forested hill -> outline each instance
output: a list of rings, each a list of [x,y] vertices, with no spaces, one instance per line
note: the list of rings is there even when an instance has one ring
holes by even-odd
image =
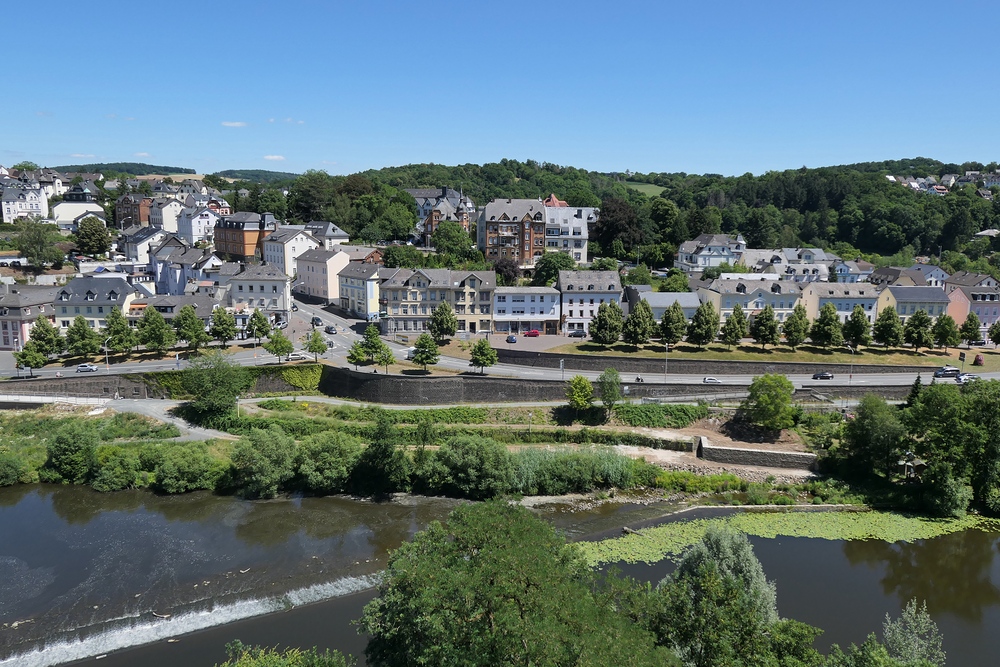
[[[144,163],[121,162],[123,163],[99,163],[79,165],[67,165],[51,167],[56,171],[63,172],[84,172],[112,174],[126,174],[134,176],[139,176],[157,174],[196,174],[194,169],[169,166],[152,165]]]
[[[268,184],[290,182],[297,178],[299,174],[287,172],[253,169],[232,169],[216,172],[211,175],[220,177],[253,183]]]

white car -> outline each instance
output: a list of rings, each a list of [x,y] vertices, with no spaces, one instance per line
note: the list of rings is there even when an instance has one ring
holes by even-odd
[[[276,329],[283,329],[287,328],[288,324],[287,321],[280,321],[273,324],[273,328]]]
[[[720,380],[714,377],[706,377],[702,380],[704,384],[721,384]]]
[[[76,371],[77,373],[86,372],[99,372],[99,367],[94,364],[90,363],[84,363],[77,366]]]
[[[287,360],[290,361],[301,361],[310,359],[310,355],[304,352],[293,352],[288,355]]]
[[[979,379],[979,376],[974,374],[968,373],[963,373],[955,377],[956,383],[960,385],[966,384],[974,380]]]

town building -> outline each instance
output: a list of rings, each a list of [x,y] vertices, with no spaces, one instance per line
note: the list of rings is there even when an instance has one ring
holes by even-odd
[[[11,180],[5,180],[0,205],[2,205],[2,219],[4,223],[11,224],[22,218],[47,218],[49,214],[48,201],[40,187],[34,184],[26,184]]]
[[[297,275],[297,258],[306,251],[321,247],[321,243],[305,230],[304,226],[296,225],[285,225],[279,227],[272,233],[264,238],[262,244],[262,254],[263,260],[277,267],[287,275],[293,277]]]
[[[543,201],[545,226],[545,252],[563,252],[569,254],[577,263],[585,263],[589,261],[588,249],[589,229],[598,221],[599,211],[593,207],[572,207],[552,194]],[[536,257],[533,251],[533,262]]]
[[[323,248],[327,250],[332,250],[337,246],[347,243],[350,239],[349,234],[331,222],[323,221],[311,221],[304,226],[305,230],[321,243]]]
[[[405,189],[403,190],[413,196],[417,207],[416,214],[418,221],[424,221],[434,208],[443,202],[447,202],[454,210],[463,209],[468,212],[470,218],[474,218],[476,213],[476,206],[472,200],[458,191],[447,187],[439,188],[417,188]]]
[[[270,264],[251,264],[245,266],[240,273],[229,278],[228,285],[228,305],[233,310],[239,329],[245,328],[250,316],[256,308],[266,315],[271,323],[288,322],[292,302],[290,288],[291,279],[278,268]]]
[[[230,216],[220,218],[214,228],[213,238],[216,251],[228,259],[235,261],[246,261],[262,256],[262,240],[275,231],[277,227],[274,216],[270,213],[237,212]]]
[[[428,247],[433,245],[432,236],[442,222],[450,221],[460,225],[465,232],[469,233],[471,222],[470,213],[461,203],[457,208],[446,199],[442,199],[439,203],[435,205],[421,222],[423,244]]]
[[[561,332],[569,332],[579,330],[589,331],[590,325],[601,304],[613,302],[621,305],[622,297],[622,289],[619,274],[615,271],[560,271],[555,285],[561,296]]]
[[[169,235],[165,230],[151,226],[147,227],[132,226],[122,232],[119,237],[118,246],[127,259],[141,265],[148,265],[150,261],[150,249],[157,246]]]
[[[386,269],[377,264],[353,261],[348,263],[337,273],[339,300],[340,307],[352,315],[368,322],[378,321],[382,308],[380,304],[380,284],[383,277],[388,279],[397,269]]]
[[[725,263],[733,267],[741,259],[746,248],[746,243],[741,234],[735,238],[721,234],[702,234],[695,239],[681,243],[676,254],[674,266],[689,274],[702,272],[707,268],[720,266]]]
[[[149,253],[149,268],[152,274],[157,293],[177,295],[196,292],[203,282],[211,280],[209,274],[223,265],[223,261],[211,249],[191,246],[176,235],[167,235],[157,246],[151,246]]]
[[[177,235],[192,245],[203,243],[212,243],[216,225],[220,219],[220,214],[207,207],[189,207],[183,209],[177,218]]]
[[[132,327],[136,327],[143,316],[146,309],[152,308],[161,313],[165,321],[172,326],[174,317],[178,314],[182,308],[188,305],[193,307],[197,316],[203,321],[207,330],[211,325],[211,319],[214,309],[224,307],[220,303],[210,296],[198,294],[184,294],[180,295],[157,295],[138,297],[130,303],[127,318]]]
[[[105,274],[93,274],[75,278],[64,286],[57,289],[53,306],[55,310],[55,323],[64,335],[77,316],[83,316],[92,329],[99,330],[106,326],[106,318],[112,309],[117,309],[123,316],[127,314],[130,303],[136,298],[148,294],[140,286],[130,285],[122,274],[107,273]]]
[[[861,306],[870,322],[874,322],[875,308],[878,298],[878,293],[873,285],[866,283],[814,283],[803,287],[800,301],[806,310],[807,317],[813,322],[825,304],[832,303],[836,309],[840,321],[845,322],[853,313],[855,306]]]
[[[480,214],[477,226],[477,245],[489,262],[502,258],[512,259],[524,268],[533,266],[536,259],[541,257],[545,252],[545,207],[540,199],[501,199],[492,201],[486,205]]]
[[[898,267],[884,267],[875,270],[869,275],[868,280],[871,284],[881,287],[890,286],[925,286],[926,279],[923,273],[908,268]]]
[[[959,285],[954,285],[946,292],[949,300],[947,312],[960,327],[968,317],[970,313],[974,313],[980,321],[981,338],[985,339],[990,326],[1000,318],[1000,290],[996,286],[980,285],[975,286]]]
[[[492,328],[492,315],[493,294],[496,284],[496,275],[494,271],[464,271],[444,269],[409,269],[399,268],[380,271],[379,306],[387,315],[381,319],[383,334],[426,331],[431,314],[440,303],[445,302],[450,304],[458,320],[458,333],[489,333]]]
[[[859,258],[855,260],[840,260],[833,262],[830,268],[829,282],[851,283],[867,282],[869,277],[874,270],[874,265]]]
[[[55,323],[55,310],[53,306],[58,289],[53,286],[17,285],[0,284],[0,350],[19,351],[29,339],[31,330],[40,315],[47,317],[51,323]]]
[[[150,207],[149,214],[149,222],[150,226],[157,227],[171,233],[177,233],[179,228],[178,225],[178,220],[182,212],[185,208],[184,204],[174,198],[161,198],[155,198]]]
[[[325,305],[340,304],[340,281],[339,274],[350,262],[349,254],[338,249],[329,250],[320,247],[307,250],[298,256],[296,273],[297,281],[293,286],[293,291],[319,300]]]
[[[658,322],[662,320],[664,312],[675,303],[679,303],[684,312],[685,318],[690,320],[701,304],[700,300],[697,294],[693,292],[656,292],[648,285],[629,285],[624,288],[625,300],[628,305],[629,314],[639,301],[644,301],[650,306],[653,316]]]
[[[496,287],[494,291],[493,312],[494,332],[515,334],[535,330],[547,335],[556,335],[559,329],[560,317],[560,292],[552,287],[516,286],[518,287]]]
[[[135,193],[121,196],[116,199],[115,208],[115,218],[118,228],[123,229],[132,225],[149,226],[150,211],[154,197]]]
[[[949,297],[943,289],[923,285],[919,286],[902,286],[897,285],[885,287],[880,293],[876,306],[876,315],[885,308],[894,308],[902,321],[904,322],[917,311],[924,310],[933,320],[946,312],[950,303]]]
[[[744,274],[742,278],[734,280],[715,279],[706,287],[698,287],[697,292],[701,303],[710,302],[720,316],[721,323],[727,321],[737,303],[750,321],[767,306],[771,306],[777,320],[781,323],[791,315],[801,296],[802,286],[791,282],[764,278],[762,274]]]

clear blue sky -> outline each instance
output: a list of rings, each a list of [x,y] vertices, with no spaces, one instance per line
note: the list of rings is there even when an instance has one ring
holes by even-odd
[[[1000,159],[1000,137],[995,124],[1000,98],[992,52],[996,42],[996,20],[979,3],[787,2],[521,2],[464,2],[302,1],[81,3],[55,0],[27,31],[8,30],[2,41],[8,56],[0,165],[27,159],[43,164],[137,161],[193,168],[203,173],[232,168],[323,169],[333,174],[419,162],[450,164],[532,159],[601,171],[677,171],[731,174],[917,156],[953,161]]]

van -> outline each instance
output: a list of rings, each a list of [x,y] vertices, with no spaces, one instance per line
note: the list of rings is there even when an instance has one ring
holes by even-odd
[[[416,349],[415,347],[410,347],[406,349],[405,354],[405,359],[408,360],[413,360]]]
[[[957,368],[952,366],[944,366],[933,373],[933,378],[957,378],[961,371]]]

